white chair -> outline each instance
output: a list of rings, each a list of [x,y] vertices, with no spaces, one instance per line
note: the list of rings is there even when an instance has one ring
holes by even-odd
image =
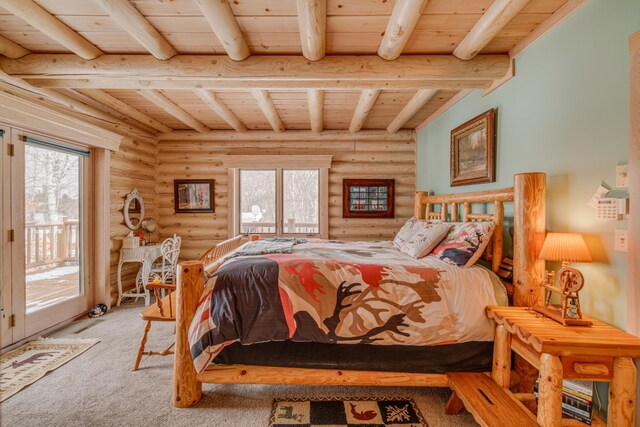
[[[168,238],[164,240],[161,246],[161,254],[162,252],[161,262],[154,263],[150,272],[150,282],[157,274],[161,279],[162,283],[170,283],[175,284],[175,279],[176,275],[181,244],[181,237],[174,234],[173,238]]]
[[[171,283],[175,284],[175,280],[177,269],[181,243],[181,237],[174,234],[172,238],[165,239],[161,245],[161,255],[160,260],[153,263],[146,281],[143,282],[142,273],[142,269],[137,273],[136,282],[137,287],[145,290],[145,294],[147,293],[146,284],[153,281],[156,276],[160,277],[162,283],[166,284]],[[164,297],[164,289],[162,293]]]

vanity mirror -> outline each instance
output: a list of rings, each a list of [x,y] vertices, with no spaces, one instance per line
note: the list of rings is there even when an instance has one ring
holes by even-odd
[[[135,231],[141,227],[143,218],[145,218],[145,211],[144,202],[141,194],[138,189],[133,189],[127,196],[124,203],[123,216],[124,214],[124,222],[128,228]]]

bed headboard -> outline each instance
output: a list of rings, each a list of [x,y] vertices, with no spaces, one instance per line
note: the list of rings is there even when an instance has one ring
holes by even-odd
[[[425,192],[415,192],[414,216],[418,219],[434,219],[453,222],[464,221],[463,222],[492,220],[497,225],[484,255],[484,259],[491,262],[493,272],[497,271],[503,259],[504,203],[513,203],[514,217],[513,256],[513,304],[517,306],[533,306],[542,303],[543,295],[541,283],[544,272],[544,261],[537,258],[545,236],[546,175],[542,173],[522,173],[514,176],[514,186],[506,189],[444,195],[430,195]],[[493,204],[493,213],[472,213],[472,204]],[[458,210],[462,205],[462,216]],[[434,210],[437,205],[439,210]]]

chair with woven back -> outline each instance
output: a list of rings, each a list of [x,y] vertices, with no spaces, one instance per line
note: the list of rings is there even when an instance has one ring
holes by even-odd
[[[151,356],[155,355],[164,356],[174,354],[173,348],[175,341],[174,339],[170,346],[161,351],[145,351],[145,347],[152,322],[175,322],[176,318],[176,284],[156,283],[153,282],[146,285],[146,289],[153,292],[156,298],[156,302],[145,308],[140,314],[141,319],[146,322],[143,336],[141,340],[133,370],[138,370],[143,355]],[[167,291],[167,295],[162,297],[161,292]]]

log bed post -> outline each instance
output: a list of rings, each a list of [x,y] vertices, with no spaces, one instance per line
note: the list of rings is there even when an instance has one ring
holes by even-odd
[[[174,363],[173,402],[175,407],[184,408],[192,406],[200,400],[202,393],[202,383],[197,380],[195,368],[192,360],[188,338],[188,331],[204,288],[204,265],[200,262],[192,261],[180,263],[177,272],[177,293],[176,298],[177,302],[176,323],[176,347]]]
[[[523,173],[514,176],[514,221],[513,254],[514,265],[513,274],[513,306],[531,307],[542,303],[544,293],[541,284],[545,268],[545,262],[537,258],[545,237],[546,205],[546,175],[542,173]],[[515,364],[515,369],[521,378],[518,388],[520,392],[532,392],[534,384],[538,374],[537,370],[521,357],[516,357]],[[535,406],[535,401],[530,403]]]

